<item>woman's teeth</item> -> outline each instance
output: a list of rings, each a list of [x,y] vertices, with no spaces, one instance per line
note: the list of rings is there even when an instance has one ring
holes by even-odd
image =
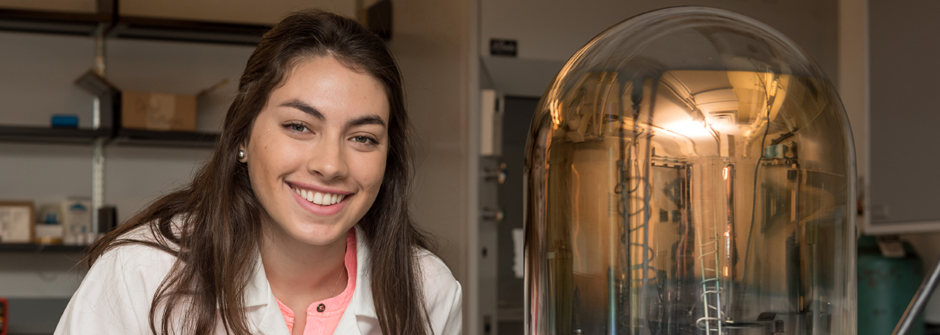
[[[317,192],[294,188],[292,188],[295,192],[303,198],[312,203],[323,206],[327,206],[341,202],[345,196],[336,194],[324,193]]]

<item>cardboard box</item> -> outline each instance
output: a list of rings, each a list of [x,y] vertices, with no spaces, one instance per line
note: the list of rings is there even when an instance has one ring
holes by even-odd
[[[196,131],[196,95],[181,95],[164,93],[146,92],[122,91],[121,126],[125,128],[148,130],[173,131]]]

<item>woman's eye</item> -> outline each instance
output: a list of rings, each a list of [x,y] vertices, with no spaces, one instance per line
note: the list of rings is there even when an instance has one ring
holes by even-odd
[[[377,144],[377,141],[370,137],[366,136],[356,136],[351,139],[355,142],[366,144]]]
[[[292,131],[299,132],[303,132],[308,129],[307,128],[306,126],[300,123],[291,123],[285,126]]]

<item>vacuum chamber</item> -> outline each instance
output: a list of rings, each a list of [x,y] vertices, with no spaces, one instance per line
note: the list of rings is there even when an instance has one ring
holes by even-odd
[[[650,334],[826,334],[855,335],[855,158],[849,125],[836,91],[814,63],[790,40],[762,23],[729,11],[698,7],[677,7],[645,13],[620,23],[591,40],[566,63],[543,96],[530,129],[526,155],[526,330],[528,334]]]

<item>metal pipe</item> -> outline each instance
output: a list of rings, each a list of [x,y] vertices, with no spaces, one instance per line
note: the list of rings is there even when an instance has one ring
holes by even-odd
[[[100,220],[98,213],[98,209],[102,207],[104,196],[104,171],[105,159],[104,150],[105,138],[99,137],[94,140],[92,163],[92,206],[91,210],[92,221],[92,225],[90,233],[99,233],[98,229]],[[108,27],[106,23],[102,23],[98,27],[95,33],[95,64],[94,69],[97,74],[103,77],[105,76],[105,36]],[[93,129],[98,130],[102,125],[102,103],[110,103],[110,101],[101,101],[100,97],[96,97],[93,102]]]
[[[912,332],[912,328],[915,321],[922,313],[926,304],[940,280],[940,258],[934,266],[929,275],[925,278],[908,307],[902,316],[892,335],[906,335]]]

